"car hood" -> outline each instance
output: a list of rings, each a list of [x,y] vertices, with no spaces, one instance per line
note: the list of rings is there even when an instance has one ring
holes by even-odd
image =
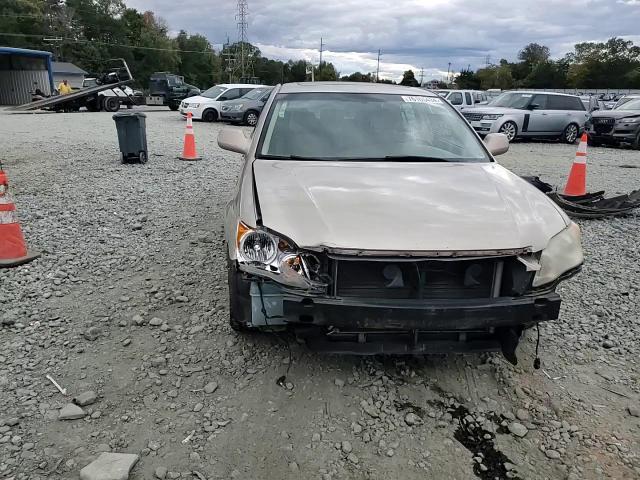
[[[640,116],[640,110],[617,110],[608,110],[604,112],[597,111],[592,113],[593,118],[603,117],[610,118],[616,118],[631,117]]]
[[[516,175],[495,163],[425,163],[286,161],[257,159],[253,165],[258,200],[263,225],[288,237],[303,248],[400,252],[441,251],[486,251],[531,248],[535,251],[543,249],[551,238],[568,225],[568,219],[550,199]]]
[[[522,114],[525,110],[500,107],[483,106],[479,106],[474,108],[473,113],[492,114]]]

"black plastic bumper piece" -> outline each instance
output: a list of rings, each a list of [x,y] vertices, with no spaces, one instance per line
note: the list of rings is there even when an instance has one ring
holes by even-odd
[[[531,297],[444,301],[359,299],[305,298],[285,296],[283,307],[288,322],[296,327],[296,334],[305,341],[311,350],[343,354],[369,355],[380,354],[434,354],[510,350],[513,354],[522,330],[541,322],[558,318],[561,300],[558,294],[551,292]],[[505,339],[516,339],[513,345],[507,346]]]

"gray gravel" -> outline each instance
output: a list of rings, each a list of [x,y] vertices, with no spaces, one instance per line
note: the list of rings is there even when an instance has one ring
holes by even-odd
[[[149,108],[147,117],[150,157],[148,165],[120,165],[114,123],[107,113],[0,115],[3,156],[29,247],[42,251],[42,258],[20,268],[0,271],[0,477],[18,480],[77,478],[80,470],[106,452],[135,454],[141,456],[129,478],[279,478],[357,479],[489,478],[490,461],[482,450],[463,446],[456,432],[460,423],[474,427],[507,458],[499,478],[637,478],[640,473],[640,373],[639,217],[581,222],[587,260],[582,274],[560,288],[564,301],[560,321],[542,326],[542,370],[532,369],[534,335],[530,333],[519,349],[520,365],[514,368],[498,355],[413,358],[363,358],[318,356],[293,342],[288,389],[275,384],[290,363],[287,347],[271,335],[235,335],[227,326],[227,293],[222,231],[223,209],[241,166],[238,156],[221,151],[214,142],[220,125],[195,123],[196,142],[203,162],[179,162],[184,123],[177,113]],[[563,184],[577,147],[533,142],[515,144],[499,161],[520,174],[541,174],[549,183]],[[619,168],[623,164],[640,166],[640,152],[620,149],[589,148],[589,187],[615,193],[640,188],[640,169]],[[93,393],[81,419],[58,421],[58,413],[83,391]],[[48,373],[67,391],[66,397],[44,376]]]

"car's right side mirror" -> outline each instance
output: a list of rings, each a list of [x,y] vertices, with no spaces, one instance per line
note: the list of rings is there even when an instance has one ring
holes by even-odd
[[[484,142],[487,148],[492,155],[497,156],[506,153],[509,149],[509,143],[508,139],[506,135],[501,133],[490,133],[484,138]]]
[[[242,154],[246,154],[249,148],[251,141],[250,139],[246,137],[243,130],[237,127],[228,126],[223,128],[218,135],[217,141],[219,146],[223,149]]]

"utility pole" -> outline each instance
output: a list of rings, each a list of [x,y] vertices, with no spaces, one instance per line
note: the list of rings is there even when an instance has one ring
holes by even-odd
[[[376,78],[376,83],[380,82],[379,81],[379,71],[380,61],[381,51],[382,50],[378,49],[377,61]]]
[[[322,62],[323,46],[323,39],[321,36],[320,42],[319,61],[319,74],[322,67]]]
[[[237,15],[236,15],[238,30],[238,40],[240,44],[240,64],[241,78],[246,82],[246,74],[249,69],[248,60],[245,54],[245,50],[248,43],[248,33],[247,35],[248,25],[247,17],[248,15],[248,4],[247,0],[238,0],[237,9]]]
[[[451,62],[448,62],[448,66],[447,77],[446,83],[449,84],[450,82],[450,76]]]
[[[424,68],[421,68],[420,73],[420,86],[421,88],[423,84],[424,72]]]

